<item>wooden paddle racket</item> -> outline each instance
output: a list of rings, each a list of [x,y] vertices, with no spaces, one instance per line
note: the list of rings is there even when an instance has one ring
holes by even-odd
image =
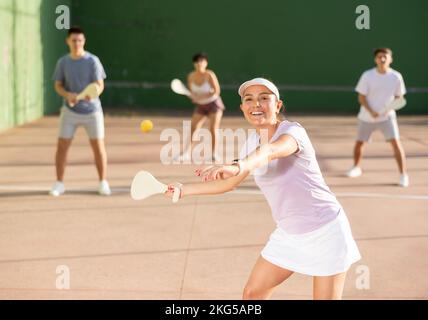
[[[132,182],[131,189],[131,197],[135,200],[140,200],[145,199],[153,195],[158,194],[162,194],[166,193],[168,189],[167,185],[162,183],[155,178],[152,174],[147,171],[139,171],[135,176]],[[174,203],[178,202],[180,195],[180,189],[174,186],[174,191],[172,201]]]

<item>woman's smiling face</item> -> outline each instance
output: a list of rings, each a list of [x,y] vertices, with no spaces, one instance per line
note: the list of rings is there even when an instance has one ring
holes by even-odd
[[[274,125],[277,121],[277,116],[282,106],[282,101],[280,100],[278,101],[275,95],[266,87],[262,85],[254,85],[247,88],[244,93],[242,99],[240,108],[243,112],[245,117],[249,123],[256,127],[268,125]]]

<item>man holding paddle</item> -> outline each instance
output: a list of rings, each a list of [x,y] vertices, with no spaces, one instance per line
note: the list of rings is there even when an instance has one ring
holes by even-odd
[[[379,48],[374,51],[376,67],[366,71],[362,75],[357,85],[356,90],[358,94],[358,100],[361,106],[358,118],[359,119],[357,140],[354,149],[354,165],[347,173],[347,177],[359,177],[362,173],[360,165],[362,157],[362,151],[364,143],[368,142],[373,131],[377,130],[381,130],[386,140],[390,142],[393,148],[396,161],[397,161],[400,173],[399,185],[406,188],[409,184],[409,178],[406,171],[406,161],[405,154],[400,139],[395,110],[404,106],[405,102],[403,97],[406,91],[402,75],[397,71],[389,67],[392,62],[392,51],[388,48]]]
[[[49,193],[54,196],[59,196],[65,192],[65,187],[63,182],[67,153],[73,139],[75,131],[78,126],[83,126],[88,134],[94,155],[100,182],[98,192],[102,195],[110,195],[111,191],[106,178],[107,158],[104,141],[104,118],[100,100],[98,96],[103,92],[106,75],[99,58],[84,50],[85,38],[83,30],[78,27],[71,27],[68,32],[66,42],[71,52],[59,59],[57,63],[53,78],[56,92],[64,98],[64,104],[61,110],[59,134],[56,155],[56,170],[57,180]]]

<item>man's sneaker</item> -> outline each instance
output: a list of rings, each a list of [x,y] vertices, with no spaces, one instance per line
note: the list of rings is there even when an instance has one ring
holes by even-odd
[[[52,187],[49,193],[53,196],[59,196],[65,193],[65,188],[64,184],[60,181],[56,181]]]
[[[399,185],[402,187],[408,187],[409,185],[409,176],[406,174],[401,174],[400,177]]]
[[[362,171],[360,167],[357,167],[355,166],[349,170],[346,175],[351,178],[358,177],[362,175]]]
[[[108,196],[111,195],[111,190],[107,181],[105,180],[104,180],[100,181],[100,182],[98,191],[100,195]]]

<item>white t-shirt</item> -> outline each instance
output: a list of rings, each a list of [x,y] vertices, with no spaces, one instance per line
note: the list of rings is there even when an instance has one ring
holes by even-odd
[[[342,208],[338,201],[325,182],[319,167],[313,147],[305,129],[297,122],[282,121],[270,141],[274,141],[284,134],[292,136],[298,144],[298,151],[292,155],[271,161],[266,165],[253,171],[255,180],[271,207],[273,217],[277,225],[287,232],[293,234],[300,234],[309,232],[317,229],[336,218]],[[240,151],[240,159],[244,158],[255,150],[260,144],[260,135],[254,132],[248,138],[245,144]]]
[[[376,68],[373,68],[364,72],[360,78],[355,90],[357,92],[366,96],[366,99],[369,105],[374,111],[379,112],[388,104],[394,100],[395,96],[401,96],[405,94],[406,90],[402,76],[397,70],[390,69],[384,74],[379,73]],[[381,122],[397,116],[394,110],[391,111],[385,115],[381,115],[374,119],[369,112],[361,105],[358,117],[361,121],[372,122]]]

